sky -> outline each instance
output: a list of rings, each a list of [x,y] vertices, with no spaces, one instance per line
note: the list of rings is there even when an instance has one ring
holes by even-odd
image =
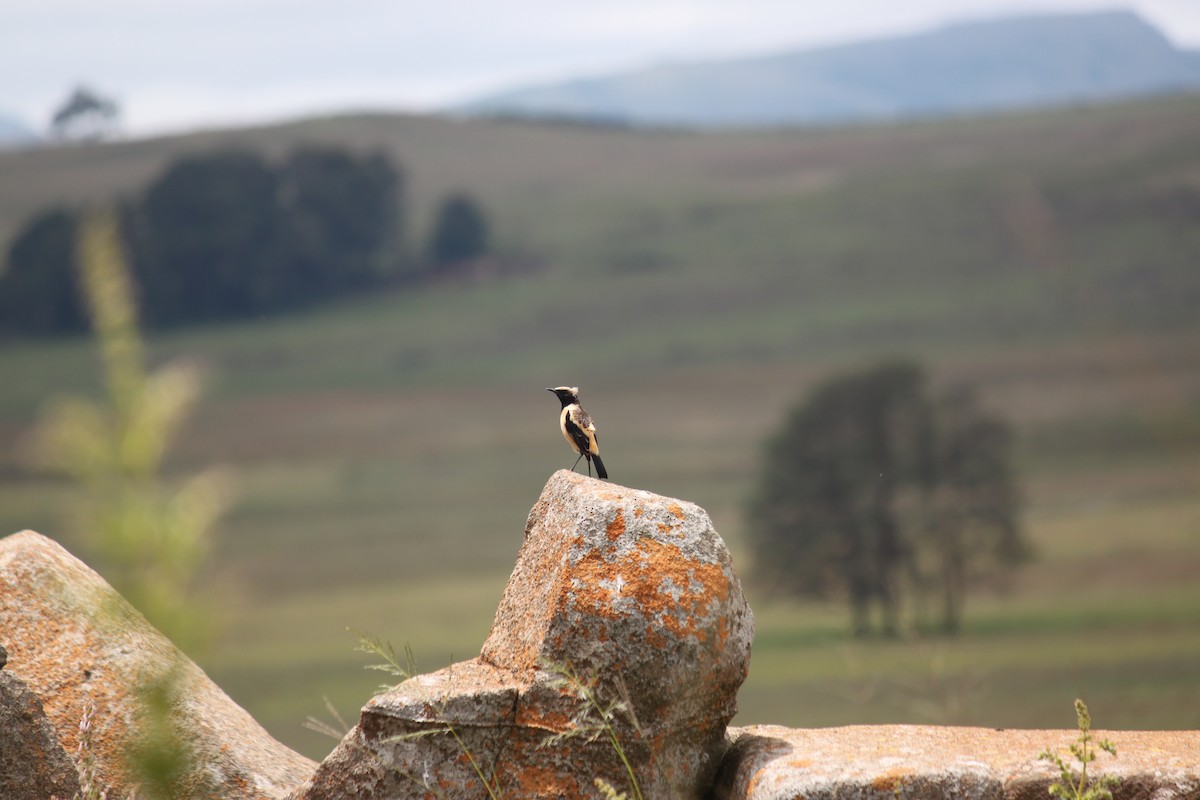
[[[39,132],[74,87],[83,84],[120,103],[123,134],[133,137],[350,111],[431,111],[497,90],[585,75],[603,74],[665,62],[743,56],[916,32],[948,23],[1016,14],[1129,8],[1144,16],[1178,46],[1200,49],[1200,0],[1129,0],[1122,5],[1094,0],[591,0],[427,0],[420,2],[361,0],[0,0],[0,110]]]

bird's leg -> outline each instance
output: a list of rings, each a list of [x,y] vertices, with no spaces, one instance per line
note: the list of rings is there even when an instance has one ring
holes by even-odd
[[[577,457],[576,461],[571,468],[574,472],[579,460],[583,458],[583,453],[580,453],[579,457]],[[590,465],[590,459],[589,461],[589,467]]]
[[[586,460],[587,460],[588,474],[590,478],[592,475],[591,468],[592,464],[592,460],[590,456],[588,456]]]

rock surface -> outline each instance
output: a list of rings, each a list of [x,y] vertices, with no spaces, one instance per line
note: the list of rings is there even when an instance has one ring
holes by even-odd
[[[317,765],[275,741],[200,670],[132,608],[100,576],[53,541],[29,530],[0,539],[0,637],[8,651],[7,671],[15,673],[39,698],[63,745],[73,752],[78,745],[78,725],[88,705],[94,706],[91,743],[99,781],[113,795],[126,796],[132,787],[121,760],[134,744],[139,728],[140,706],[137,689],[173,667],[180,669],[182,701],[172,710],[179,730],[186,733],[193,757],[191,770],[184,780],[186,798],[281,798],[309,777]]]
[[[524,542],[480,658],[412,679],[368,702],[357,724],[296,797],[310,800],[341,798],[488,798],[485,779],[503,796],[527,799],[597,797],[593,779],[602,778],[621,791],[630,791],[631,780],[606,731],[594,729],[602,717],[581,695],[580,686],[593,687],[601,708],[622,700],[629,710],[611,713],[609,721],[646,798],[702,798],[711,787],[725,744],[725,728],[736,709],[736,691],[747,674],[754,623],[730,557],[704,510],[692,504],[561,471],[552,476],[528,518]],[[559,680],[565,668],[579,679],[572,688]]]
[[[94,573],[55,543],[31,531],[0,539],[0,799],[72,798],[80,786],[71,757],[79,745],[79,720],[93,706],[91,745],[100,784],[114,797],[127,797],[132,787],[121,766],[140,724],[136,688],[171,665],[182,671],[184,687],[175,718],[197,758],[180,800],[192,798],[327,800],[414,798],[487,799],[490,794],[521,800],[600,797],[596,777],[627,793],[632,785],[598,713],[580,692],[593,690],[602,709],[619,700],[628,707],[607,717],[645,798],[736,800],[1044,800],[1056,772],[1037,757],[1048,748],[1066,757],[1077,732],[889,725],[815,729],[756,726],[727,729],[748,664],[754,622],[727,552],[702,509],[690,504],[560,471],[553,476],[530,514],[520,555],[479,658],[409,680],[367,703],[358,724],[319,767],[274,741]],[[1101,752],[1089,770],[1119,778],[1114,800],[1200,800],[1200,731],[1096,731],[1116,744],[1117,758]],[[560,671],[569,666],[580,680],[565,685]]]
[[[1049,784],[1059,776],[1053,766],[1037,757],[1047,748],[1070,760],[1069,748],[1078,732],[1065,730],[1022,730],[892,725],[810,729],[794,729],[775,726],[755,726],[729,729],[735,741],[725,760],[714,796],[718,800],[822,800],[840,798],[891,800],[910,798],[942,798],[960,800],[1045,800]],[[1092,731],[1099,738],[1109,738],[1117,747],[1117,757],[1101,752],[1088,773],[1113,775],[1122,781],[1114,793],[1115,800],[1197,800],[1200,796],[1200,731]]]
[[[80,788],[75,764],[62,747],[56,732],[45,715],[43,707],[36,695],[12,671],[0,671],[0,798],[7,800],[46,800],[52,796],[68,800],[76,795]]]

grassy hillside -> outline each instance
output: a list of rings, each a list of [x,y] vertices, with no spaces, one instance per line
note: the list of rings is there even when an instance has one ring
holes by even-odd
[[[319,757],[330,745],[299,727],[328,697],[350,719],[376,682],[343,629],[354,626],[412,646],[423,670],[477,653],[520,543],[525,515],[552,470],[570,465],[547,386],[578,383],[600,427],[605,459],[616,482],[695,501],[708,509],[746,577],[753,557],[743,545],[741,507],[753,481],[761,442],[803,390],[830,373],[887,353],[922,357],[940,378],[977,380],[987,403],[1019,425],[1027,525],[1040,559],[1004,585],[978,585],[960,642],[852,642],[838,609],[778,602],[746,586],[760,626],[739,720],[815,725],[873,721],[952,721],[1004,726],[1070,726],[1072,697],[1083,692],[1102,727],[1200,726],[1200,587],[1200,97],[1092,109],[887,128],[711,134],[646,132],[386,116],[310,120],[280,127],[0,155],[0,238],[9,237],[27,214],[49,203],[96,200],[135,190],[178,154],[233,144],[279,153],[298,143],[332,143],[390,152],[408,171],[417,237],[443,193],[467,187],[490,208],[503,250],[527,256],[513,275],[384,293],[285,318],[179,331],[152,340],[155,361],[186,354],[208,365],[211,390],[171,462],[181,472],[218,462],[235,468],[241,497],[215,544],[209,580],[225,633],[203,663],[217,681],[283,740]],[[96,368],[88,342],[0,342],[0,531],[35,527],[85,554],[66,513],[67,488],[22,466],[23,438],[42,401],[59,392],[92,390]]]

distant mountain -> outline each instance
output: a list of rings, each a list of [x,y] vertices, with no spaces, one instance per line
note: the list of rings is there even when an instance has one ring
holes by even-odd
[[[0,111],[0,149],[4,149],[38,141],[40,137],[31,129],[16,117]]]
[[[472,114],[511,114],[520,116],[567,117],[645,124],[713,127],[791,125],[949,115],[1100,101],[1142,95],[1200,89],[1200,51],[1179,50],[1159,31],[1131,11],[1031,16],[950,25],[922,34],[735,60],[665,65],[627,73],[514,90],[478,99],[457,110]]]

